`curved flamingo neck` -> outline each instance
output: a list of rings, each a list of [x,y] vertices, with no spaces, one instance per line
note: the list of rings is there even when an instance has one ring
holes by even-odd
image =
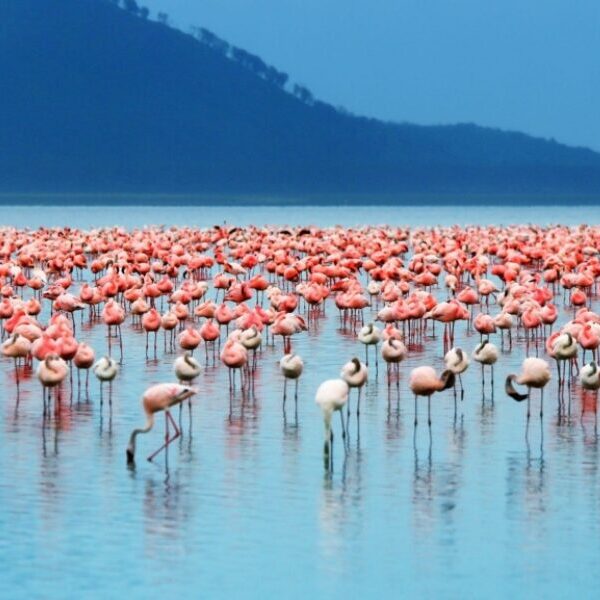
[[[147,420],[145,426],[141,428],[134,429],[131,434],[130,439],[127,450],[128,454],[132,459],[135,454],[136,441],[137,435],[142,434],[148,433],[153,427],[154,423],[154,412],[147,412]]]

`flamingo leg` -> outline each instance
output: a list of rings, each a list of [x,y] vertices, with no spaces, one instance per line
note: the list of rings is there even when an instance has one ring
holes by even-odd
[[[429,395],[428,398],[428,424],[430,428],[431,426],[431,395]]]
[[[150,461],[163,450],[167,448],[170,443],[171,443],[181,435],[181,431],[178,427],[175,421],[168,410],[165,413],[165,443],[153,453],[149,456],[147,460]],[[169,437],[169,420],[175,430],[173,437]]]
[[[343,409],[338,412],[340,413],[340,417],[342,429],[342,437],[345,441],[346,437],[346,429],[344,421]]]
[[[414,426],[416,427],[418,424],[417,405],[417,396],[415,393],[414,400]]]

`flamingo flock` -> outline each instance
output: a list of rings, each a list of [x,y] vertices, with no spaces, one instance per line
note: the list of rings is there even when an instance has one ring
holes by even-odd
[[[324,461],[330,468],[333,458],[333,413],[339,412],[344,443],[349,434],[352,390],[356,390],[356,420],[360,419],[361,390],[379,376],[379,356],[385,364],[388,390],[405,378],[414,398],[414,426],[418,426],[418,397],[427,398],[430,427],[432,396],[451,390],[455,409],[465,401],[464,375],[473,361],[481,366],[481,385],[485,402],[486,370],[491,374],[487,386],[494,403],[494,370],[503,370],[505,397],[527,403],[527,419],[531,418],[531,389],[540,390],[540,414],[543,418],[543,392],[556,370],[558,419],[569,419],[573,390],[596,395],[600,386],[600,315],[594,311],[600,275],[600,227],[584,225],[577,227],[502,226],[414,228],[385,226],[341,227],[151,227],[129,231],[121,227],[86,230],[68,228],[0,229],[0,324],[3,356],[12,361],[18,403],[21,382],[35,374],[43,390],[42,415],[60,411],[66,397],[90,397],[89,371],[97,377],[102,405],[105,385],[109,385],[108,401],[132,355],[144,352],[145,361],[173,355],[173,382],[155,382],[141,395],[146,424],[132,432],[126,453],[128,462],[134,462],[137,437],[153,429],[156,412],[165,413],[165,441],[150,460],[183,434],[170,409],[188,403],[191,418],[192,397],[202,397],[202,365],[227,368],[230,396],[237,388],[250,395],[257,372],[266,359],[266,348],[278,353],[284,416],[288,382],[293,382],[295,406],[306,398],[298,383],[311,366],[294,349],[296,338],[305,337],[307,344],[319,344],[319,322],[326,318],[337,318],[340,332],[354,340],[353,353],[339,356],[339,376],[321,383],[314,395],[325,425]],[[145,347],[125,347],[122,326],[135,327],[145,335]],[[80,324],[87,321],[91,328],[106,328],[106,345],[94,348]],[[526,355],[519,373],[508,373],[507,363],[515,347]],[[460,340],[476,339],[468,348],[457,346],[456,327],[461,328]],[[426,347],[437,363],[421,364]],[[402,365],[408,358],[414,368],[407,374]]]

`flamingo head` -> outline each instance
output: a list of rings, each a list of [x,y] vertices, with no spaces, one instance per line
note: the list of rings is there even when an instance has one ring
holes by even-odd
[[[506,394],[515,400],[515,401],[520,402],[528,398],[529,394],[522,394],[517,391],[514,386],[514,381],[516,376],[513,374],[507,376],[505,383],[505,390]]]
[[[440,378],[443,384],[441,390],[445,390],[450,388],[454,386],[455,382],[455,373],[448,369],[443,371]]]

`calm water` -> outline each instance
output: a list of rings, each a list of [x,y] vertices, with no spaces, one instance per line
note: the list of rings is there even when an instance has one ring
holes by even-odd
[[[336,436],[333,474],[325,474],[322,461],[322,420],[312,398],[321,380],[337,376],[342,362],[363,350],[350,333],[341,330],[335,309],[329,304],[325,315],[293,343],[306,362],[296,417],[292,401],[282,414],[282,382],[276,364],[282,348],[264,348],[252,398],[243,402],[239,392],[230,398],[224,368],[204,368],[189,430],[184,412],[184,436],[171,446],[168,460],[150,464],[142,458],[161,443],[162,419],[152,433],[139,439],[137,468],[127,469],[124,452],[130,430],[142,423],[139,396],[149,383],[171,379],[172,355],[163,353],[160,339],[158,360],[144,360],[144,335],[130,325],[124,327],[125,353],[122,371],[114,384],[112,409],[100,406],[97,381],[90,384],[90,401],[64,390],[61,414],[42,420],[40,385],[31,378],[22,383],[18,405],[11,363],[0,362],[4,382],[0,428],[0,598],[141,597],[267,598],[355,597],[550,598],[597,598],[600,581],[600,483],[597,426],[591,405],[581,420],[581,391],[574,385],[570,421],[558,424],[555,414],[556,386],[550,385],[543,424],[535,412],[527,432],[524,407],[503,396],[503,377],[517,368],[524,355],[523,341],[501,357],[496,369],[495,403],[483,402],[479,368],[471,368],[465,376],[466,394],[455,418],[451,391],[434,397],[431,439],[424,418],[414,434],[412,398],[406,386],[410,368],[424,362],[441,367],[441,340],[428,340],[403,363],[399,391],[388,392],[384,368],[369,381],[358,430],[353,416],[347,452]],[[3,222],[19,226],[62,225],[89,227],[117,224],[130,227],[153,223],[207,225],[227,223],[405,224],[598,222],[596,208],[416,208],[231,209],[85,208],[80,209],[5,209]],[[83,324],[77,334],[101,352],[106,348],[105,328]],[[471,351],[479,339],[460,324],[457,343]]]

